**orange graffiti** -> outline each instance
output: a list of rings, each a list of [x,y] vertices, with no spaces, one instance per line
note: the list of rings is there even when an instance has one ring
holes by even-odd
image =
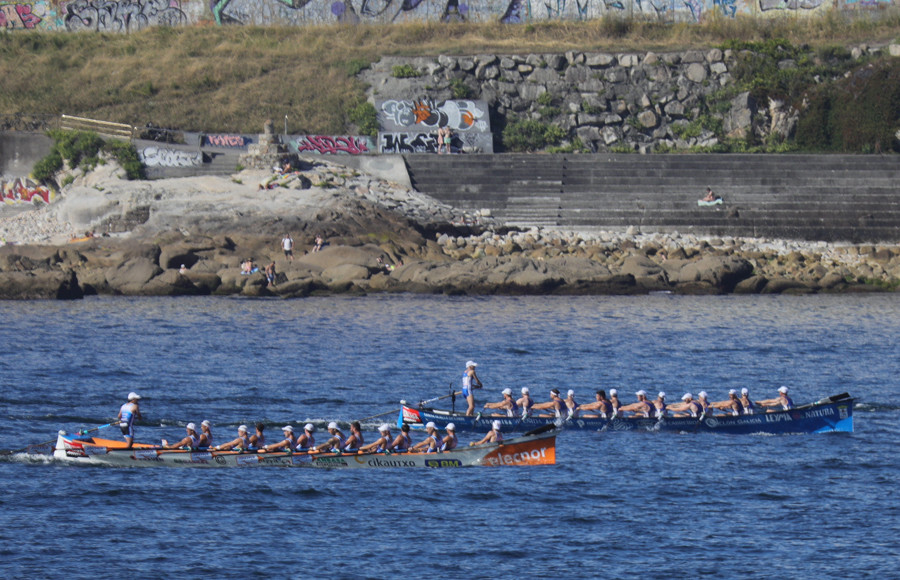
[[[10,182],[0,182],[0,200],[7,204],[22,203],[49,203],[53,200],[54,196],[53,192],[44,185],[38,184],[27,178],[18,178]]]

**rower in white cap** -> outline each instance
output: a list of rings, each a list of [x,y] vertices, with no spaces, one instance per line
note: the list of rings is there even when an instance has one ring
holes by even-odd
[[[506,388],[501,392],[504,398],[503,401],[492,403],[486,403],[484,406],[485,409],[496,409],[503,410],[506,412],[497,416],[515,417],[517,415],[518,407],[516,400],[512,397],[512,391],[510,388]]]
[[[434,422],[429,422],[425,424],[425,429],[427,436],[424,440],[414,445],[410,449],[410,451],[423,451],[430,453],[438,451],[442,442]]]
[[[248,429],[246,425],[240,425],[237,430],[237,438],[226,443],[213,447],[212,450],[228,450],[237,448],[238,449],[247,449],[250,445],[250,440],[248,434]]]
[[[724,411],[727,414],[734,416],[738,416],[743,414],[743,407],[741,404],[736,390],[732,389],[729,392],[729,399],[722,401],[710,403],[708,407],[715,409]]]
[[[521,390],[522,397],[521,397],[515,402],[520,410],[521,408],[521,415],[523,419],[526,418],[531,411],[534,404],[534,400],[530,396],[529,387],[522,387]]]
[[[619,408],[619,412],[633,412],[636,416],[648,418],[651,418],[655,416],[655,406],[647,400],[647,393],[642,389],[634,393],[638,400],[639,401],[628,405],[624,405]]]
[[[483,445],[489,443],[500,443],[503,439],[501,431],[501,424],[499,420],[494,420],[492,423],[492,429],[480,440],[476,442],[470,442],[469,446]]]
[[[458,445],[458,440],[455,431],[455,423],[448,423],[445,428],[447,435],[443,437],[439,450],[442,451],[449,451],[455,449]]]
[[[566,399],[564,400],[566,407],[566,415],[567,419],[571,419],[578,416],[578,408],[579,406],[575,400],[574,396],[575,392],[572,389],[568,390]]]
[[[258,451],[262,453],[272,451],[293,451],[296,447],[296,438],[292,425],[287,425],[282,428],[284,438],[278,442],[263,446]]]
[[[142,418],[139,407],[140,396],[134,392],[130,392],[127,397],[128,401],[120,407],[117,417],[121,431],[127,444],[126,448],[132,448],[134,437],[134,421]]]
[[[657,399],[652,402],[654,409],[656,418],[661,418],[666,416],[666,393],[662,391],[659,391]]]
[[[474,414],[475,407],[474,392],[474,388],[484,388],[476,373],[475,369],[478,364],[470,360],[466,362],[466,367],[462,379],[462,395],[466,398],[468,406],[466,412],[466,416],[470,416]]]
[[[699,402],[693,399],[693,395],[690,393],[685,393],[682,397],[682,403],[674,403],[667,406],[668,410],[674,413],[675,417],[686,417],[688,416],[696,418],[701,416],[703,412],[703,409]]]
[[[764,400],[755,402],[757,405],[765,407],[781,407],[781,409],[773,408],[775,409],[768,409],[767,412],[771,412],[781,410],[791,410],[794,406],[793,401],[788,395],[789,388],[786,386],[781,386],[778,390],[779,394],[777,398]]]
[[[308,449],[315,446],[314,434],[316,430],[315,426],[311,423],[307,423],[304,427],[304,433],[297,438],[295,449]]]
[[[386,424],[379,426],[378,430],[380,437],[375,442],[359,447],[359,453],[369,452],[373,451],[379,453],[385,452],[390,447],[392,442],[390,430],[390,425]]]
[[[611,418],[615,418],[618,414],[621,406],[621,402],[618,397],[618,390],[614,388],[609,391],[610,402],[612,406],[612,413]]]
[[[211,432],[211,423],[208,419],[201,422],[200,445],[202,447],[209,447],[213,446],[213,435]]]
[[[310,452],[318,452],[323,450],[328,451],[340,451],[344,448],[347,438],[341,431],[337,423],[335,422],[330,422],[327,427],[327,431],[331,436],[328,440],[321,444],[310,449]]]
[[[740,401],[744,409],[744,414],[748,415],[752,415],[755,411],[755,406],[753,402],[749,396],[749,389],[745,387],[741,389],[741,394]]]
[[[200,446],[200,438],[197,432],[195,424],[192,422],[187,424],[185,428],[187,435],[181,440],[170,445],[166,439],[162,439],[162,447],[167,449],[187,447],[188,448],[196,448]]]

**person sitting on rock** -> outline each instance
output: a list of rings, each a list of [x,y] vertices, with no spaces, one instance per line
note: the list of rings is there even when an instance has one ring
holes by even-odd
[[[315,243],[312,252],[316,252],[320,251],[325,243],[324,237],[320,234],[317,234],[315,238]]]
[[[721,197],[713,192],[710,187],[707,187],[706,194],[702,201],[707,202],[714,202],[722,199]]]

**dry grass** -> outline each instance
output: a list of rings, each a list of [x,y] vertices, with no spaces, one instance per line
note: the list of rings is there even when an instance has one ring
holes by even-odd
[[[429,23],[376,26],[288,28],[226,27],[154,28],[130,35],[35,33],[0,34],[0,110],[5,114],[71,114],[140,125],[151,122],[161,126],[188,130],[258,132],[266,118],[272,118],[280,128],[285,115],[289,116],[289,132],[340,133],[347,131],[346,108],[364,98],[365,87],[348,74],[356,61],[373,62],[383,55],[415,56],[491,53],[517,54],[579,51],[671,51],[714,46],[730,39],[750,41],[784,37],[795,44],[828,45],[894,41],[900,28],[900,11],[886,11],[879,20],[860,18],[849,20],[834,13],[817,19],[773,19],[765,20],[713,18],[703,25],[665,24],[636,21],[598,20],[584,23],[560,22],[515,26]]]

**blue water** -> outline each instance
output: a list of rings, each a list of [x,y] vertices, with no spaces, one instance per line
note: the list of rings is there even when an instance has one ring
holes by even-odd
[[[357,419],[398,408],[398,401],[442,396],[472,358],[486,387],[478,401],[501,400],[500,389],[527,386],[541,399],[552,386],[574,390],[585,403],[594,389],[667,391],[674,401],[687,389],[724,399],[729,388],[749,387],[755,398],[771,397],[778,385],[790,385],[795,401],[806,402],[846,391],[857,397],[854,434],[755,436],[700,434],[566,432],[559,437],[556,467],[356,472],[297,469],[218,470],[93,468],[6,460],[0,463],[0,576],[5,578],[188,577],[393,578],[402,577],[471,578],[874,577],[898,577],[900,523],[897,362],[900,295],[869,296],[591,297],[459,298],[411,296],[339,297],[286,301],[219,298],[130,299],[94,298],[76,302],[0,302],[0,450],[54,439],[57,430],[99,426],[112,419],[129,391],[141,393],[145,421],[138,426],[138,440],[181,437],[185,422],[211,420],[218,440],[231,439],[238,424],[264,421],[274,435],[282,424]]]

